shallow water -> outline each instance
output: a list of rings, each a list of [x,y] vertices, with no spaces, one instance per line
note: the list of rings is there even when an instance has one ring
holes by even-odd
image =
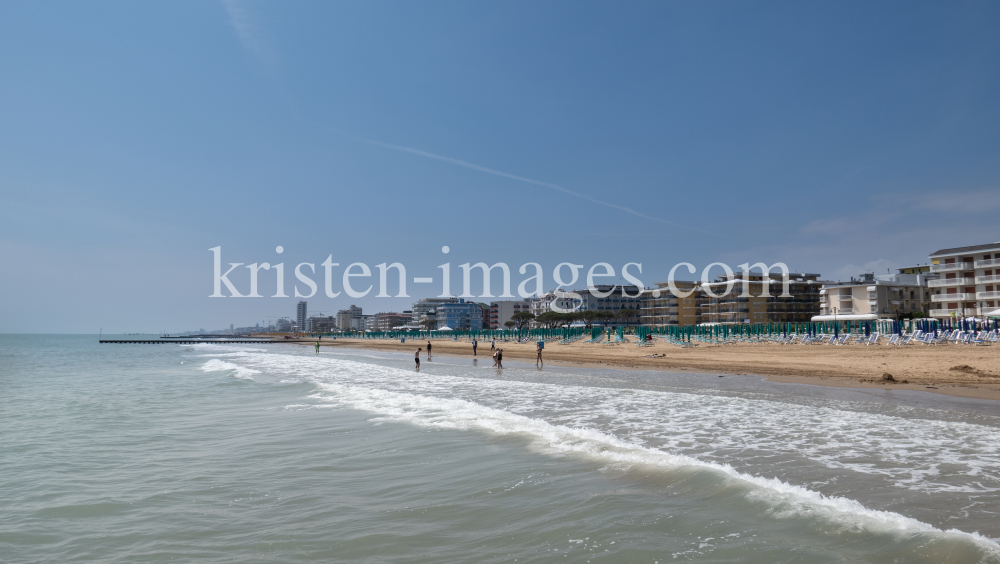
[[[510,363],[501,373],[482,360],[434,358],[415,373],[410,355],[361,351],[321,351],[287,345],[98,345],[92,336],[1,336],[0,344],[0,559],[4,562],[72,561],[147,562],[165,561],[576,562],[1000,562],[1000,439],[1000,412],[994,402],[966,400],[913,392],[835,389],[765,382],[761,378],[557,368]]]

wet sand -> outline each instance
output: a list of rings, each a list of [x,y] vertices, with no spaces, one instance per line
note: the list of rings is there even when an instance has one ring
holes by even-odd
[[[1000,400],[1000,346],[920,345],[905,346],[737,344],[724,346],[705,344],[685,349],[659,341],[652,346],[640,347],[632,343],[612,345],[576,343],[561,345],[549,341],[544,352],[545,362],[554,365],[641,369],[714,374],[751,374],[763,376],[772,381],[846,387],[872,387],[916,390],[970,398]],[[397,340],[323,339],[321,345],[326,346],[412,353],[419,347],[426,349],[426,340],[408,340],[403,344]],[[462,340],[436,339],[432,340],[434,356],[472,357],[472,343]],[[503,349],[505,360],[535,361],[535,343],[497,343]],[[478,357],[489,360],[492,355],[488,341],[479,344]]]

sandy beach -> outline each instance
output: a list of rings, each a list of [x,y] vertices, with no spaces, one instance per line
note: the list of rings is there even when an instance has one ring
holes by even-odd
[[[686,349],[657,341],[653,346],[639,347],[633,344],[614,345],[574,343],[563,345],[548,343],[544,353],[545,363],[564,366],[589,366],[704,373],[713,375],[748,374],[759,375],[773,381],[847,387],[872,387],[917,390],[962,397],[1000,400],[1000,347],[949,345],[932,346],[792,345],[742,343],[724,346],[704,344]],[[408,340],[403,344],[397,340],[323,339],[322,346],[414,353],[417,347],[426,347],[426,340]],[[471,342],[432,339],[434,356],[472,357]],[[505,360],[535,361],[535,343],[497,343],[503,349]],[[479,343],[479,358],[491,359],[489,341]]]

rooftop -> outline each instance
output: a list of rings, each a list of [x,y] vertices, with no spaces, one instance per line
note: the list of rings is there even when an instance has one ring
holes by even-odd
[[[993,242],[995,243],[962,247],[943,249],[930,254],[929,256],[932,257],[944,255],[959,254],[981,251],[994,250],[1000,250],[1000,242]]]

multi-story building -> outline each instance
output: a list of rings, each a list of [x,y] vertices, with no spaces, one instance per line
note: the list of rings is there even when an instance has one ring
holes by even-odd
[[[643,325],[657,326],[678,325],[682,326],[695,325],[701,321],[698,302],[699,297],[697,291],[698,283],[689,281],[675,281],[674,285],[681,294],[692,293],[685,297],[676,297],[670,289],[668,282],[662,282],[656,283],[656,288],[647,291],[648,297],[641,312],[641,321]]]
[[[839,317],[846,319],[898,319],[906,315],[921,314],[926,311],[930,295],[923,274],[900,274],[875,276],[869,272],[849,281],[824,284],[820,291],[820,313],[815,320],[819,321]]]
[[[401,313],[391,312],[382,312],[374,315],[374,324],[373,326],[375,331],[391,331],[399,327],[408,325],[412,319],[412,311],[405,311]]]
[[[292,331],[293,323],[289,318],[280,318],[275,322],[274,326],[275,332],[282,333],[288,333]]]
[[[650,294],[633,285],[628,286],[599,285],[592,288],[568,291],[549,292],[530,301],[530,310],[536,317],[544,313],[558,309],[565,312],[586,310],[594,312],[605,311],[610,311],[616,314],[622,310],[634,310],[637,314],[630,319],[620,319],[615,321],[615,325],[636,325],[641,324],[641,313]]]
[[[453,330],[467,330],[478,331],[483,329],[483,309],[478,303],[468,302],[460,298],[456,303],[442,303],[437,305],[435,315],[438,329],[449,328]]]
[[[444,304],[450,304],[459,303],[459,298],[423,298],[413,303],[412,310],[412,324],[417,325],[422,325],[425,321],[436,327],[436,319],[437,307]]]
[[[296,308],[297,330],[303,332],[307,330],[307,301],[299,301]]]
[[[488,325],[490,329],[495,329],[502,328],[506,322],[511,320],[512,316],[516,313],[531,311],[531,303],[527,301],[501,300],[503,301],[494,301],[489,304],[488,321]],[[486,325],[485,319],[483,324]]]
[[[365,330],[361,323],[363,309],[352,304],[349,308],[343,310],[339,310],[336,315],[338,329],[342,331],[352,331]]]
[[[1000,242],[995,243],[945,249],[934,252],[929,257],[931,261],[930,272],[940,274],[942,278],[928,283],[931,293],[932,306],[929,317],[940,318],[962,318],[983,315],[996,309],[1000,304]]]
[[[332,316],[312,316],[307,320],[308,328],[308,332],[313,333],[327,333],[335,331],[337,327],[336,318]]]
[[[756,323],[807,322],[820,313],[820,287],[823,283],[818,280],[819,274],[797,273],[788,273],[788,297],[781,297],[785,282],[781,273],[771,274],[768,281],[768,296],[764,295],[763,287],[765,283],[763,274],[749,272],[745,276],[742,272],[719,276],[714,282],[699,285],[701,319],[707,323],[734,323],[743,322]],[[732,284],[731,290],[726,291],[728,284]]]

